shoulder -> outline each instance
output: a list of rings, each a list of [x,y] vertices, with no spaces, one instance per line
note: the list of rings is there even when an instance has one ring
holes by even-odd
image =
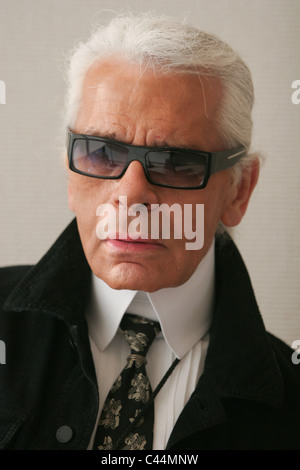
[[[277,358],[280,362],[289,364],[291,361],[291,356],[293,352],[293,349],[285,342],[279,338],[268,332],[267,334],[273,350]],[[295,338],[300,340],[300,335],[299,333],[299,338]]]
[[[282,375],[284,380],[285,385],[290,383],[299,400],[300,380],[300,334],[298,335],[299,337],[294,339],[298,341],[299,347],[296,351],[293,349],[283,341],[270,333],[268,333],[268,337]]]
[[[0,305],[2,305],[12,290],[31,268],[31,265],[20,265],[16,266],[9,266],[0,268]]]

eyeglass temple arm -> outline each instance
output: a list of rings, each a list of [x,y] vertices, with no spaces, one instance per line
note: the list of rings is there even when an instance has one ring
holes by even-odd
[[[234,149],[211,153],[211,168],[210,173],[212,174],[234,166],[247,152],[246,147],[239,147]]]

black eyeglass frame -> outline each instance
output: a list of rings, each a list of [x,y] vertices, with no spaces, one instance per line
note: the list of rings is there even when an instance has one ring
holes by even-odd
[[[247,149],[242,146],[221,151],[210,152],[172,147],[137,146],[102,137],[91,135],[74,133],[67,128],[67,150],[69,166],[70,170],[82,175],[100,179],[107,179],[112,180],[122,178],[131,162],[138,161],[142,164],[146,178],[152,184],[163,187],[175,189],[193,190],[205,188],[211,175],[218,172],[232,167],[247,153]],[[198,155],[206,158],[206,171],[201,185],[189,187],[189,186],[184,187],[172,186],[153,181],[148,173],[146,163],[146,155],[150,152],[169,152],[183,152],[189,154]],[[127,159],[124,167],[120,175],[116,176],[101,176],[87,173],[77,169],[73,163],[73,147],[76,140],[94,140],[106,143],[110,143],[127,149]]]

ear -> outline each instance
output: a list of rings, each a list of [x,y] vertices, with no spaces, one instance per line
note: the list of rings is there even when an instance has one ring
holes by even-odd
[[[238,225],[242,219],[245,213],[252,193],[257,183],[259,175],[259,161],[257,158],[251,165],[244,170],[242,176],[241,180],[237,186],[233,197],[227,206],[225,210],[221,219],[224,225],[230,227]]]

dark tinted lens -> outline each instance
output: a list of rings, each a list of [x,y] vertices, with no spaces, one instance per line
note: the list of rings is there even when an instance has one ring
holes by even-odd
[[[125,165],[127,157],[127,150],[121,146],[97,140],[89,139],[75,139],[73,146],[73,164],[76,169],[90,175],[109,177],[116,177],[120,175]]]
[[[199,154],[192,154],[188,152],[176,151],[161,151],[159,152],[149,152],[147,155],[147,168],[149,176],[153,182],[177,187],[197,187],[202,184],[205,176],[207,156]]]

